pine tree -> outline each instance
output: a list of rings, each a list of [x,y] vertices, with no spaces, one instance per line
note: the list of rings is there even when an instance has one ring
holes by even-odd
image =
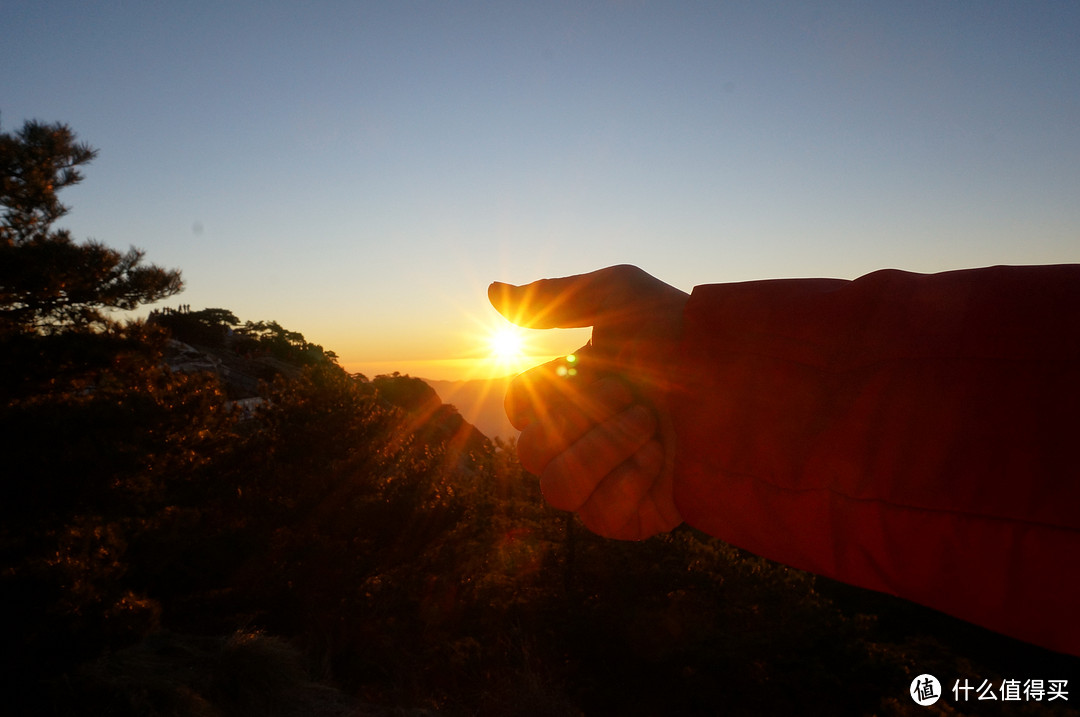
[[[31,120],[15,133],[0,133],[0,258],[0,337],[23,334],[54,334],[73,329],[101,329],[111,325],[105,312],[111,309],[129,310],[178,293],[183,288],[179,271],[142,264],[144,253],[133,247],[123,253],[94,240],[76,244],[68,230],[54,228],[55,222],[69,211],[57,198],[58,191],[82,181],[81,167],[96,157],[96,150],[77,141],[75,133],[64,124],[47,124]]]

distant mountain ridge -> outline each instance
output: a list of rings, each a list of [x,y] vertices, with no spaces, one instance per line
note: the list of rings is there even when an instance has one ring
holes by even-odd
[[[421,379],[436,392],[442,402],[453,405],[466,421],[470,423],[486,436],[493,439],[497,437],[505,440],[518,437],[519,432],[507,419],[504,407],[504,397],[513,376],[494,379],[481,379],[452,381]]]
[[[404,410],[412,417],[413,428],[429,438],[446,440],[453,436],[474,447],[485,440],[499,437],[505,439],[517,433],[506,419],[502,407],[502,397],[510,380],[449,382],[432,381],[396,374],[377,376],[369,382],[385,401]],[[240,406],[249,411],[262,404],[266,387],[278,375],[296,379],[302,372],[302,365],[266,355],[243,356],[224,346],[193,345],[171,338],[167,343],[164,360],[171,370],[188,373],[209,372],[217,376],[231,406]],[[482,422],[478,425],[468,416],[475,416]],[[466,416],[461,406],[470,412]]]

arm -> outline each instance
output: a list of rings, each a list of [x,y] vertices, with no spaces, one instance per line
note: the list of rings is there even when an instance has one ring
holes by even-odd
[[[1080,424],[1080,266],[998,268],[930,275],[883,271],[855,280],[785,280],[697,287],[689,301],[658,291],[638,274],[633,292],[612,290],[632,279],[628,266],[548,283],[550,294],[521,286],[518,292],[536,298],[530,316],[546,303],[585,307],[575,296],[606,296],[604,312],[583,311],[569,325],[592,325],[600,370],[574,385],[551,380],[553,367],[541,367],[521,376],[506,399],[511,419],[524,430],[519,445],[524,466],[537,474],[552,505],[579,512],[589,527],[611,537],[640,538],[671,528],[680,520],[766,557],[868,588],[886,591],[1032,642],[1080,654],[1080,625],[1070,613],[1080,599],[1080,467],[1072,449]],[[634,330],[653,309],[678,326],[677,337]],[[627,296],[640,297],[620,333],[608,325]],[[630,426],[628,411],[636,406],[653,419]],[[652,343],[662,348],[652,352],[629,349]]]
[[[671,401],[679,443],[674,500],[687,523],[768,558],[865,587],[892,593],[1026,640],[1073,653],[1080,652],[1080,623],[1071,616],[1080,599],[1080,463],[1074,449],[1080,422],[1080,266],[1005,267],[931,275],[884,271],[850,282],[822,280],[759,282],[698,287],[686,308],[682,355],[688,384],[697,387]]]

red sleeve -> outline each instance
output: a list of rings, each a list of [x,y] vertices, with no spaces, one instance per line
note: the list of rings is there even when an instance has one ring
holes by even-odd
[[[779,280],[697,287],[685,312],[686,391],[675,397],[672,408],[679,445],[675,482],[675,501],[688,524],[761,556],[867,588],[891,593],[1050,649],[1080,654],[1080,495],[1080,264],[1042,267],[1000,267],[926,275],[884,270],[855,280]]]

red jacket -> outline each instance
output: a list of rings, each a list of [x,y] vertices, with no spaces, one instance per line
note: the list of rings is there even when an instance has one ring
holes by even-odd
[[[675,502],[689,524],[761,556],[867,588],[894,594],[1059,652],[1080,652],[1080,264],[1042,267],[1000,267],[926,275],[882,270],[856,280],[779,280],[703,286],[694,290],[685,312],[684,345],[690,390],[675,397],[671,408],[678,438]]]

